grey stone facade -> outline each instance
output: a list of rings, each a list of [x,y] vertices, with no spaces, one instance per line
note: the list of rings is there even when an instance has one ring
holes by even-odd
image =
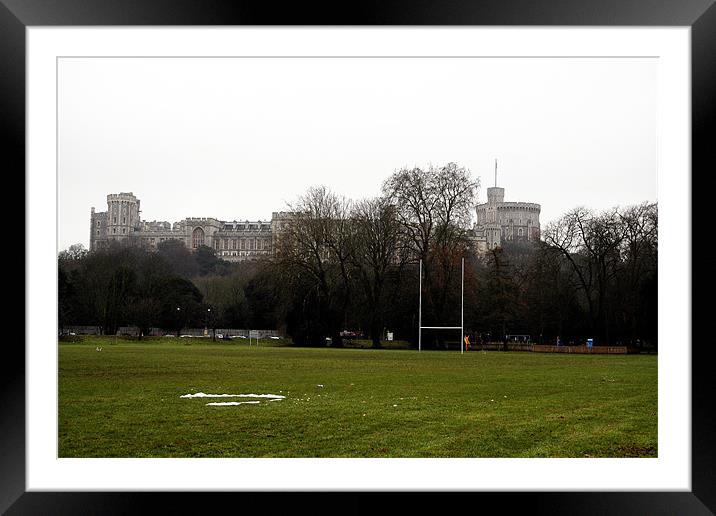
[[[140,201],[131,192],[118,194],[107,195],[107,212],[96,212],[94,207],[91,208],[91,221],[90,250],[97,250],[107,247],[112,240],[153,250],[163,241],[174,239],[181,241],[191,250],[203,245],[212,247],[218,256],[228,261],[240,261],[272,255],[276,245],[276,235],[289,216],[286,212],[274,212],[270,221],[223,221],[213,218],[188,218],[172,223],[165,221],[142,221],[140,215]]]
[[[270,221],[223,221],[213,218],[186,218],[177,222],[141,220],[140,201],[131,192],[107,195],[107,212],[96,212],[92,206],[90,220],[90,251],[107,247],[111,241],[123,242],[154,251],[162,241],[174,239],[182,241],[191,250],[203,245],[213,248],[218,256],[228,261],[237,261],[272,256],[277,246],[277,237],[290,220],[290,214],[286,212],[273,212]],[[504,188],[492,187],[487,189],[487,202],[476,206],[477,221],[470,234],[476,252],[481,255],[506,241],[536,241],[540,239],[539,204],[523,202],[504,202]]]
[[[540,237],[540,226],[539,217],[541,208],[539,204],[524,202],[504,202],[504,188],[495,186],[487,189],[487,202],[476,206],[477,221],[474,227],[474,238],[478,252],[483,253],[490,249],[501,246],[504,241],[538,241]]]

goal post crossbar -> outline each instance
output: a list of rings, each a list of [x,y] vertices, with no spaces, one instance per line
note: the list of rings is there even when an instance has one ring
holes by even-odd
[[[461,329],[460,342],[461,355],[464,351],[464,343],[463,339],[464,335],[464,256],[461,261],[461,326],[422,326],[422,259],[420,260],[419,279],[419,310],[418,325],[419,331],[418,350],[421,351],[422,329]]]

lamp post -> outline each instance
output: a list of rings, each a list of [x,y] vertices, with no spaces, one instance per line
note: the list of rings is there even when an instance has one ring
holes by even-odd
[[[211,323],[212,327],[212,341],[215,341],[215,329],[213,324],[213,320],[211,317],[211,308],[207,308],[207,331],[208,329],[208,324]]]
[[[180,311],[181,311],[180,307],[178,307],[176,308],[177,312],[177,318],[178,326],[182,326],[181,325],[180,316]],[[177,338],[181,337],[180,336],[180,333],[181,327],[179,327],[177,330]]]
[[[207,308],[207,311],[205,319],[205,327],[204,336],[208,336],[208,321],[210,313],[210,308]]]

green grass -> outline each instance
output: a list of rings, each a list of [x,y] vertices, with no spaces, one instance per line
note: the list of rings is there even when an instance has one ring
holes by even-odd
[[[195,339],[149,339],[141,342],[87,337],[80,343],[59,343],[59,457],[657,457],[657,357],[653,355],[583,355],[471,351],[467,353],[399,350],[293,348],[264,341],[258,348],[236,340],[226,343]],[[186,399],[179,396],[200,391],[207,393],[273,393],[287,396],[280,401],[234,406],[206,406],[209,401],[246,401],[239,399]]]

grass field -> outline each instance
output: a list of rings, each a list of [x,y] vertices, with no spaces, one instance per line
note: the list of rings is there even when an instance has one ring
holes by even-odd
[[[298,348],[282,346],[250,346],[244,342],[218,343],[193,338],[190,346],[178,339],[113,342],[112,338],[85,338],[81,343],[59,343],[59,457],[657,457],[657,357],[653,355],[583,355],[470,351],[466,353],[399,350]],[[185,394],[199,392],[221,394],[279,394],[286,399],[234,406],[208,406],[209,402],[245,401],[249,398],[180,398]]]

